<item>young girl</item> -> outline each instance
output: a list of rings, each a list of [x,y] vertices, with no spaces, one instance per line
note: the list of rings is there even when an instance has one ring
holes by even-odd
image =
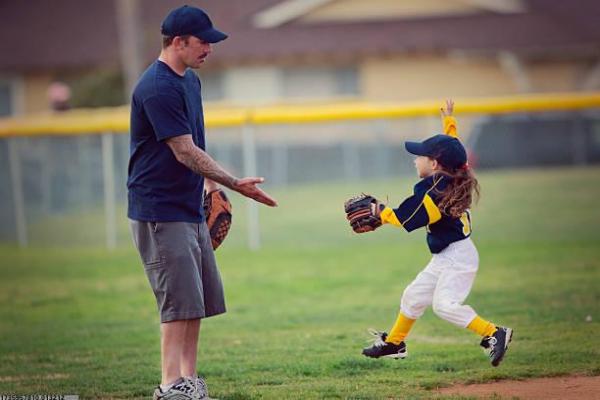
[[[441,109],[445,134],[436,135],[422,142],[405,142],[406,151],[417,156],[414,161],[418,176],[423,179],[415,185],[413,195],[405,200],[395,209],[378,204],[372,211],[381,219],[381,223],[405,228],[409,232],[421,227],[426,227],[428,245],[433,257],[425,268],[405,290],[402,296],[399,315],[389,334],[382,332],[372,332],[376,337],[372,346],[364,349],[362,353],[368,357],[377,358],[381,357],[404,358],[407,354],[405,339],[415,321],[422,316],[427,307],[431,305],[435,314],[441,318],[460,327],[469,329],[482,337],[481,346],[488,350],[492,366],[498,366],[504,356],[512,337],[512,329],[498,326],[482,318],[469,306],[463,304],[472,287],[478,267],[478,252],[471,239],[471,216],[469,211],[474,195],[479,197],[479,185],[468,164],[466,150],[458,139],[453,112],[453,101],[447,101],[446,107]]]

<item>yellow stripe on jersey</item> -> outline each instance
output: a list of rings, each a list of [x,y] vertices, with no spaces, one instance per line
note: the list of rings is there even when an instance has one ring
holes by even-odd
[[[451,116],[447,116],[443,118],[443,130],[445,134],[455,138],[459,138],[457,131],[457,126],[456,119]]]
[[[423,199],[423,200],[414,211],[402,224],[405,224],[413,218],[424,204],[425,199]],[[438,180],[434,180],[434,182],[432,186],[425,194],[425,196],[429,197],[428,193],[434,189],[437,185],[443,178],[443,176],[439,176]]]
[[[428,217],[429,217],[429,221],[428,225],[436,222],[440,220],[442,216],[440,210],[429,195],[428,193],[424,195],[423,204],[424,204]]]
[[[471,223],[470,218],[469,211],[466,211],[461,215],[460,220],[463,226],[462,230],[464,235],[464,236],[468,236],[471,232]]]
[[[388,207],[386,207],[381,211],[380,216],[382,224],[384,224],[388,223],[396,226],[401,227],[402,225],[398,219],[392,208]]]

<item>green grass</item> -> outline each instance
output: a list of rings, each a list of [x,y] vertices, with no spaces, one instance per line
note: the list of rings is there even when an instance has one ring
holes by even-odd
[[[410,235],[389,226],[369,235],[352,235],[342,214],[343,199],[363,190],[396,203],[409,192],[414,179],[298,187],[274,191],[281,205],[278,209],[261,208],[262,250],[254,253],[245,249],[245,204],[236,196],[234,229],[217,255],[227,293],[228,314],[204,321],[198,366],[216,397],[224,399],[341,399],[438,398],[431,389],[456,383],[567,374],[600,374],[597,340],[600,330],[600,209],[600,168],[512,171],[480,174],[484,197],[474,211],[474,238],[481,256],[480,271],[468,302],[484,317],[515,328],[515,339],[504,363],[494,370],[478,347],[479,338],[436,318],[429,310],[416,325],[408,341],[410,358],[401,361],[364,359],[360,354],[368,326],[388,330],[395,317],[402,291],[429,259],[422,231]],[[121,223],[121,247],[111,254],[102,249],[102,232],[90,236],[99,246],[40,246],[23,250],[8,246],[0,247],[0,393],[74,393],[86,398],[147,398],[160,378],[158,320],[155,303],[136,253],[127,238],[127,226]],[[74,231],[77,220],[67,218],[41,222],[32,228],[40,239],[46,233],[59,243],[73,237],[85,237],[86,231]],[[101,216],[89,216],[89,223],[102,224]]]

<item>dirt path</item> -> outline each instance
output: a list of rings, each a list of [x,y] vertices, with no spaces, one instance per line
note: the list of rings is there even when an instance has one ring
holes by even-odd
[[[451,387],[438,390],[438,393],[445,395],[452,395],[475,396],[479,398],[486,399],[495,394],[503,399],[512,399],[516,397],[523,400],[558,400],[571,399],[600,400],[600,376],[568,376],[564,377],[541,378],[519,381],[502,381],[484,384],[462,385],[456,385]]]

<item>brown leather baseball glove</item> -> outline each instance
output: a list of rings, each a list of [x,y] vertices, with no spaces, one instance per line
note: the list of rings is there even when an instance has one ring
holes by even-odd
[[[373,231],[381,226],[380,209],[381,204],[378,200],[371,196],[363,193],[346,201],[344,206],[346,217],[355,233],[363,233]]]
[[[220,189],[217,189],[210,192],[205,192],[203,205],[206,218],[207,225],[210,233],[212,245],[215,250],[221,245],[228,233],[232,222],[232,206],[224,191]]]

